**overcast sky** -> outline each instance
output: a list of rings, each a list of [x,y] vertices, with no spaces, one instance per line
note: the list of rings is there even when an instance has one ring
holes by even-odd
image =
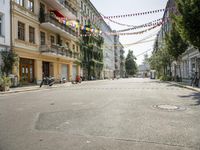
[[[91,1],[100,13],[101,13],[106,16],[119,15],[136,13],[148,11],[153,10],[161,9],[165,8],[167,1],[168,0],[117,0],[113,1],[105,0],[91,0]],[[113,20],[123,24],[138,25],[144,24],[152,21],[158,19],[162,18],[163,14],[163,12],[152,14],[142,16],[123,18],[113,19]],[[125,49],[126,53],[124,54],[127,54],[128,49],[130,49],[134,51],[134,55],[135,55],[139,57],[137,57],[137,64],[141,64],[143,60],[143,55],[139,56],[138,55],[148,50],[148,54],[150,55],[153,47],[154,42],[153,41],[151,42],[134,45]],[[150,31],[143,34],[138,35],[120,36],[120,40],[122,44],[127,44],[136,42],[150,35],[156,34],[159,30],[159,28]],[[105,20],[111,27],[111,28],[115,30],[120,30],[125,29],[128,27],[121,26],[113,23],[107,20]],[[135,32],[140,31],[145,29],[143,28],[137,30],[129,31],[127,32]],[[155,38],[155,36],[150,39],[147,40],[151,40]]]

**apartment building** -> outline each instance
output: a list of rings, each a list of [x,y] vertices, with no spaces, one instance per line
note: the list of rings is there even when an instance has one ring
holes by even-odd
[[[196,71],[198,75],[199,78],[200,74],[200,55],[199,51],[192,46],[188,46],[190,47],[182,54],[180,61],[181,75],[178,69],[180,67],[175,67],[178,65],[176,61],[172,62],[171,66],[172,67],[167,69],[171,70],[171,75],[173,76],[175,75],[175,71],[178,76],[182,76],[182,81],[187,83],[189,84],[191,83],[191,79],[194,75]],[[163,17],[164,24],[162,25],[161,29],[157,35],[156,41],[155,43],[158,47],[157,51],[155,48],[154,53],[155,53],[164,46],[165,42],[165,34],[169,33],[171,29],[172,24],[172,20],[170,19],[170,15],[171,13],[176,14],[178,14],[175,2],[175,0],[168,0],[165,11]]]
[[[89,80],[99,79],[103,79],[103,46],[104,40],[102,36],[98,33],[94,32],[95,31],[100,31],[101,21],[101,16],[94,6],[90,1],[91,0],[79,0],[80,7],[79,16],[79,21],[82,27],[81,32],[81,42],[82,62],[82,75],[84,79]]]
[[[17,67],[15,67],[13,71],[15,75],[17,75],[20,83],[24,84],[35,83],[39,84],[44,76],[53,76],[58,82],[64,78],[68,80],[75,80],[76,76],[80,74],[80,44],[78,38],[78,33],[79,29],[68,24],[65,22],[73,21],[77,21],[78,5],[77,0],[12,0],[12,6],[11,4],[12,12],[12,37],[13,49],[19,57],[19,63]]]
[[[9,2],[5,0],[0,0],[0,51],[5,50],[10,50],[10,23],[11,25],[10,20],[10,2]],[[1,57],[0,59],[0,66],[1,64]]]

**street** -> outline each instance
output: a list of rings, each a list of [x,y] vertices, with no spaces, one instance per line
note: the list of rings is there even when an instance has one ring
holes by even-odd
[[[93,81],[72,85],[68,87],[52,88],[42,88],[42,90],[11,94],[0,95],[0,150],[93,150],[184,150],[200,150],[200,93],[179,87],[169,83],[163,83],[157,80],[143,79],[132,79],[107,80],[99,81]]]

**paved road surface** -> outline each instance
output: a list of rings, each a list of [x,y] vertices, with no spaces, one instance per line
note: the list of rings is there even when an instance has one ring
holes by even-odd
[[[0,150],[147,150],[187,150],[191,149],[200,150],[200,94],[195,92],[166,83],[162,83],[158,81],[146,79],[121,79],[112,81],[97,81],[84,83],[67,87],[46,89],[39,91],[2,95],[0,97]]]

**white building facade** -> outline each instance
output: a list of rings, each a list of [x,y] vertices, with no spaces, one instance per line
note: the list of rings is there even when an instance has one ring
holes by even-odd
[[[10,23],[11,25],[10,20],[10,1],[6,0],[0,0],[0,51],[5,50],[10,50]],[[0,65],[1,63],[1,58],[0,60]]]
[[[102,34],[104,35],[102,35],[104,39],[103,52],[103,58],[104,66],[103,70],[104,76],[103,74],[105,80],[106,79],[112,79],[114,76],[115,67],[114,46],[114,35]],[[105,32],[109,33],[113,31],[112,30],[107,24],[107,23],[102,20],[101,23],[101,27],[100,27],[103,32],[105,33]]]

